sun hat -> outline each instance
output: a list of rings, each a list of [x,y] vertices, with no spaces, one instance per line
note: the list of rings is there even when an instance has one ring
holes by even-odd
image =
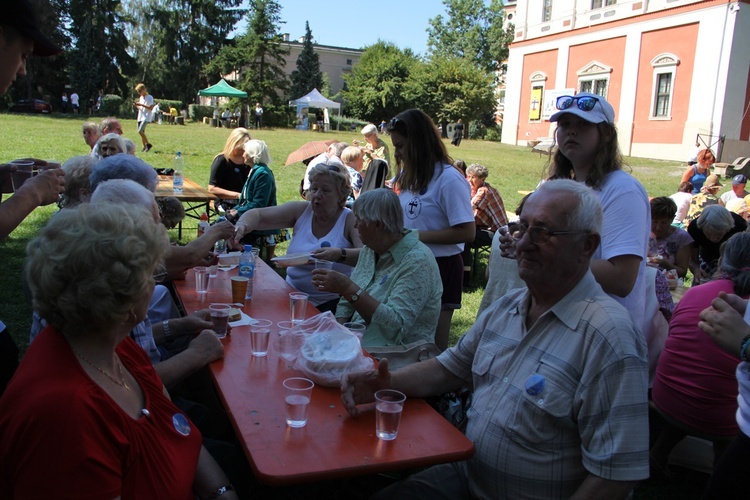
[[[746,213],[748,211],[748,207],[746,202],[744,198],[735,198],[726,203],[726,207],[728,211],[738,214]]]
[[[719,179],[718,175],[714,174],[710,174],[706,179],[703,185],[704,188],[719,187],[723,186],[722,185],[719,180]]]
[[[591,123],[600,123],[605,122],[614,124],[615,114],[613,107],[602,96],[595,94],[586,92],[582,92],[572,96],[573,101],[570,106],[555,113],[550,117],[550,122],[557,122],[562,115],[567,114],[573,114]],[[579,98],[584,98],[586,97],[596,99],[596,103],[590,111],[584,111],[577,106],[577,102]]]
[[[28,0],[12,0],[5,5],[2,14],[0,14],[0,25],[4,25],[14,27],[22,34],[30,38],[34,41],[34,47],[33,54],[39,56],[52,56],[63,51],[46,36],[40,30],[36,14]]]
[[[732,184],[735,185],[746,184],[747,182],[747,178],[746,176],[742,174],[737,174],[739,175],[734,176],[732,180]]]

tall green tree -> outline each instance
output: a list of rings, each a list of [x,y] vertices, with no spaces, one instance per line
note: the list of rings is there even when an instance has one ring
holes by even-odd
[[[69,73],[72,90],[78,93],[83,106],[88,99],[97,97],[99,89],[127,96],[127,75],[134,75],[137,68],[135,61],[127,52],[128,42],[125,32],[127,21],[124,16],[120,0],[69,0],[70,32],[74,46],[69,55]]]
[[[405,92],[413,72],[422,64],[409,48],[403,51],[391,43],[379,41],[373,45],[366,48],[357,65],[352,68],[352,72],[344,77],[347,89],[342,91],[348,116],[356,116],[377,123],[384,119],[388,119],[403,110],[415,106],[414,92],[411,93],[412,98],[408,98]]]
[[[285,124],[289,116],[289,109],[284,99],[289,89],[289,81],[283,68],[289,51],[281,45],[282,37],[280,30],[283,23],[280,17],[281,8],[278,2],[271,0],[249,0],[248,27],[246,33],[234,39],[233,43],[223,47],[218,53],[204,68],[204,74],[211,75],[214,79],[221,75],[236,72],[238,76],[237,87],[247,92],[251,103],[260,102],[264,109],[264,123],[271,125]]]
[[[296,61],[296,70],[291,73],[291,84],[290,97],[295,98],[303,96],[314,89],[322,90],[323,79],[320,67],[319,55],[314,50],[312,33],[309,26],[309,22],[306,21],[305,33],[302,50]]]
[[[503,30],[504,16],[502,0],[489,0],[489,4],[484,0],[443,0],[447,13],[447,19],[439,15],[429,21],[430,25],[427,30],[428,36],[428,49],[430,56],[453,56],[470,58],[487,71],[499,70],[499,64],[508,57],[508,47],[513,37],[513,29]]]
[[[431,59],[414,73],[405,92],[409,98],[419,103],[419,107],[433,118],[436,122],[444,124],[461,118],[465,122],[479,119],[492,112],[495,106],[493,75],[480,68],[472,61],[466,58],[437,56]]]
[[[226,38],[245,12],[240,6],[243,0],[170,0],[155,2],[150,17],[153,21],[152,30],[155,46],[151,58],[143,63],[151,66],[145,77],[145,82],[153,94],[172,99],[178,99],[184,102],[192,102],[200,89],[216,81],[210,81],[201,70],[226,42]]]

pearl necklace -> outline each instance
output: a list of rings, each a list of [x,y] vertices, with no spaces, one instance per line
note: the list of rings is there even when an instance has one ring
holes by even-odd
[[[129,391],[131,390],[125,381],[123,374],[122,365],[118,358],[116,358],[117,362],[118,373],[121,380],[119,381],[107,372],[92,362],[87,358],[83,354],[76,350],[74,350],[75,354],[80,358],[98,371],[103,374],[113,382],[117,385]]]

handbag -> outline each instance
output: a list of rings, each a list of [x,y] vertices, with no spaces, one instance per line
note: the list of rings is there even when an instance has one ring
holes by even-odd
[[[390,371],[415,363],[428,360],[436,357],[442,352],[433,342],[417,341],[408,344],[389,346],[379,346],[365,347],[365,349],[374,359],[379,360],[383,358],[387,358]]]

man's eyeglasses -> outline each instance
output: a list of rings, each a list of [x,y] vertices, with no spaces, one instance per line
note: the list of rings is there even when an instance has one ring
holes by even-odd
[[[564,110],[570,108],[576,102],[578,109],[587,112],[593,110],[599,98],[587,96],[576,97],[572,96],[559,96],[556,101],[556,108],[559,110]]]
[[[553,231],[541,226],[529,226],[522,224],[518,224],[514,232],[510,233],[512,238],[517,241],[521,240],[525,234],[528,234],[533,244],[540,245],[547,243],[552,236],[562,236],[588,232],[584,230],[564,231]]]

